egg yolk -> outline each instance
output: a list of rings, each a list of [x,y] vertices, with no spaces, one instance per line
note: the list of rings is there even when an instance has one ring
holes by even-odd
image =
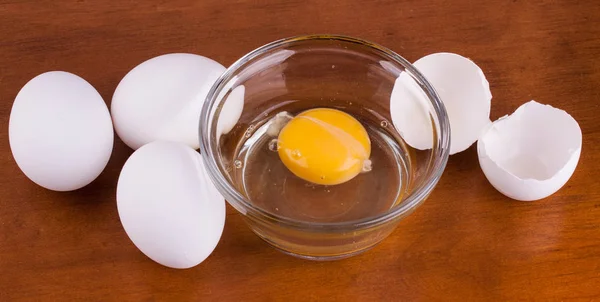
[[[363,164],[370,158],[371,146],[368,134],[362,124],[350,115],[339,110],[324,108],[318,108],[305,111],[296,116],[285,125],[278,136],[278,154],[284,165],[295,175],[309,182],[324,185],[334,185],[343,183],[353,178],[363,170]]]

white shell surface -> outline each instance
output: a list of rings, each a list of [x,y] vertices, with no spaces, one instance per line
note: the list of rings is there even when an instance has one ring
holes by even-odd
[[[57,191],[68,191],[78,189],[92,182],[102,172],[109,160],[113,147],[114,134],[110,115],[103,99],[93,86],[79,76],[67,72],[52,71],[38,75],[27,83],[19,92],[12,107],[9,124],[9,140],[12,153],[19,167],[27,177],[40,186]]]
[[[230,132],[234,127],[236,125],[242,114],[244,106],[245,86],[241,85],[236,87],[230,92],[225,101],[219,115],[217,125],[217,134],[218,136],[226,134]]]
[[[571,177],[577,165],[580,156],[582,143],[582,135],[580,127],[573,117],[564,111],[548,105],[544,105],[534,101],[530,101],[519,107],[512,115],[504,117],[494,122],[484,133],[478,143],[478,154],[481,167],[489,182],[499,191],[505,195],[516,200],[529,201],[545,198],[559,190]]]
[[[119,137],[132,149],[136,149],[143,145],[156,140],[165,140],[183,143],[195,149],[199,148],[198,128],[200,112],[209,91],[212,86],[225,69],[222,65],[208,58],[198,55],[182,53],[175,53],[162,55],[148,60],[135,67],[122,79],[114,93],[111,106],[111,112],[115,129]]]
[[[132,154],[125,164],[119,178],[117,188],[117,205],[121,222],[127,234],[137,248],[154,261],[171,268],[190,268],[204,261],[216,247],[223,231],[225,220],[225,201],[211,181],[206,171],[200,154],[188,146],[180,143],[164,141],[156,141],[141,147]]]
[[[393,124],[407,144],[414,148],[421,150],[432,149],[434,141],[433,126],[431,118],[431,111],[428,104],[429,100],[417,83],[408,73],[402,72],[396,80],[391,95],[390,111]]]
[[[489,84],[480,68],[472,61],[459,55],[451,53],[436,53],[425,56],[412,64],[420,71],[436,90],[447,111],[451,130],[451,139],[450,154],[461,152],[470,147],[478,138],[483,130],[490,124],[491,94]],[[433,142],[433,130],[430,118],[432,114],[427,97],[412,78],[404,71],[397,80],[392,93],[390,106],[393,124],[408,144],[417,149],[423,150],[432,148]]]

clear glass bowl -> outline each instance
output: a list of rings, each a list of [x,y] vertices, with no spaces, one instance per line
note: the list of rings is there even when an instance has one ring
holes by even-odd
[[[412,212],[426,199],[437,183],[445,167],[448,157],[450,138],[449,121],[442,103],[431,85],[408,61],[392,51],[374,43],[350,37],[329,35],[310,35],[279,40],[261,47],[244,56],[227,69],[211,89],[201,113],[199,129],[201,150],[209,175],[222,195],[245,219],[249,227],[261,238],[279,250],[298,257],[316,260],[329,260],[345,258],[365,251],[377,244],[391,233],[401,220]],[[310,100],[310,107],[335,107],[346,111],[365,112],[378,117],[388,133],[403,149],[401,156],[406,157],[408,172],[402,188],[398,188],[397,202],[383,212],[356,220],[336,222],[313,222],[283,216],[255,205],[235,181],[232,172],[237,150],[247,131],[253,130],[258,117],[276,114],[278,106],[284,106],[288,100]],[[427,99],[425,112],[434,132],[430,132],[433,148],[420,151],[409,146],[391,124],[390,101],[395,85],[413,85],[408,89],[417,90]],[[231,113],[222,114],[222,108],[233,91],[243,85],[243,110],[235,128],[226,134],[221,135],[222,129],[218,124],[219,119],[231,118]],[[402,73],[408,81],[396,81]]]

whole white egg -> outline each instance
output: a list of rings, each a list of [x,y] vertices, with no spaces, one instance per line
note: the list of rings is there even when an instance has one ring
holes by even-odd
[[[121,222],[127,234],[139,250],[153,260],[165,266],[175,268],[190,268],[204,261],[216,247],[223,231],[225,220],[225,201],[207,175],[201,155],[190,147],[180,143],[164,141],[156,141],[141,147],[132,154],[123,167],[117,184],[117,205]]]
[[[242,114],[244,105],[245,86],[241,85],[234,88],[227,97],[224,103],[218,119],[217,126],[217,134],[220,138],[221,135],[229,133],[233,129],[240,118]]]
[[[147,143],[157,140],[165,140],[183,143],[195,149],[199,148],[198,128],[200,112],[209,91],[212,86],[225,69],[222,65],[208,58],[198,55],[183,53],[174,53],[159,56],[148,60],[133,68],[121,81],[116,89],[112,99],[111,110],[114,125],[118,136],[132,149],[136,149]]]
[[[114,135],[110,116],[107,107],[99,93],[86,81],[77,75],[60,71],[50,71],[37,76],[28,82],[19,92],[12,107],[9,124],[9,140],[12,153],[19,167],[27,177],[37,184],[48,189],[59,191],[68,191],[78,189],[92,182],[104,169],[112,152]]]

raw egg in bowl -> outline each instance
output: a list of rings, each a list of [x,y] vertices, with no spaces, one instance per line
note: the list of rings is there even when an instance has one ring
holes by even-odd
[[[283,39],[258,48],[241,58],[225,71],[212,88],[202,109],[199,128],[201,153],[205,160],[207,172],[221,194],[245,219],[248,225],[259,237],[285,253],[304,258],[322,260],[340,259],[361,253],[376,245],[393,231],[401,220],[413,211],[427,198],[441,176],[448,158],[450,145],[450,124],[444,107],[432,86],[407,60],[386,48],[370,42],[350,37],[329,35],[314,35]],[[405,84],[415,93],[423,95],[426,101],[414,105],[421,109],[407,118],[427,124],[430,130],[421,139],[431,148],[420,150],[409,145],[393,125],[390,104],[392,91]],[[407,80],[396,81],[402,75]]]

